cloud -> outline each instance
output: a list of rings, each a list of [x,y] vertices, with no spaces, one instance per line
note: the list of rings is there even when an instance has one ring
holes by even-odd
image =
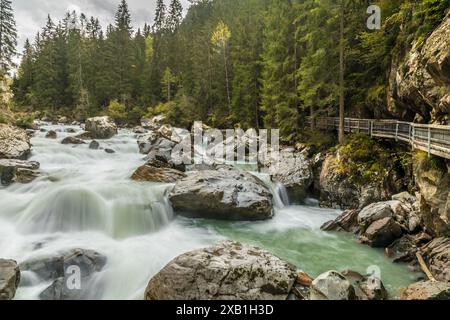
[[[48,13],[54,21],[58,21],[63,18],[65,13],[69,10],[74,10],[85,13],[88,17],[91,16],[98,17],[103,27],[110,23],[114,23],[114,15],[120,0],[14,0],[13,3],[18,32],[18,51],[21,52],[25,41],[28,37],[32,42],[38,30],[39,32],[45,24]],[[132,18],[132,25],[136,28],[143,26],[145,22],[153,23],[156,0],[128,0],[128,3]],[[181,0],[184,7],[188,6],[188,0]]]

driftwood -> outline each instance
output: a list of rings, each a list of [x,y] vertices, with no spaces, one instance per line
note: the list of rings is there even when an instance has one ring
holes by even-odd
[[[417,251],[416,256],[417,258],[421,268],[425,274],[426,274],[430,281],[435,282],[437,281],[434,277],[433,275],[427,266],[427,265],[421,254],[418,252]]]

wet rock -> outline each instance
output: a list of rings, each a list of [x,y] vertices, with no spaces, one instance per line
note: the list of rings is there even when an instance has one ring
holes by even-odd
[[[61,255],[53,257],[28,261],[20,265],[21,270],[32,272],[38,276],[42,281],[53,281],[51,285],[42,292],[39,297],[43,300],[75,300],[84,299],[89,297],[89,283],[95,273],[100,272],[106,264],[106,257],[95,251],[79,249],[75,249]],[[75,269],[80,272],[81,280],[81,289],[77,289],[69,288],[70,277]]]
[[[84,144],[86,143],[82,140],[78,138],[74,137],[67,137],[63,139],[61,143],[66,145],[68,144],[72,144],[77,145]]]
[[[387,217],[376,221],[371,224],[364,233],[360,240],[364,243],[366,243],[372,247],[377,248],[384,248],[388,246],[393,243],[396,239],[400,238],[402,234],[402,229],[400,225],[391,217]]]
[[[158,115],[160,116],[156,116],[150,119],[146,119],[146,118],[141,119],[141,126],[146,129],[155,130],[159,129],[162,125],[166,118],[164,115]]]
[[[343,275],[336,271],[329,271],[319,276],[312,282],[310,294],[310,300],[356,300],[356,296],[355,289],[352,285]]]
[[[28,183],[32,181],[39,176],[38,170],[41,165],[37,162],[33,161],[29,161],[10,159],[0,159],[0,179],[2,185],[7,186],[15,182],[24,183]]]
[[[101,271],[105,265],[107,260],[106,257],[99,253],[91,250],[78,249],[74,249],[56,256],[47,258],[37,259],[26,261],[20,264],[20,269],[23,271],[29,271],[35,273],[40,279],[45,281],[56,280],[57,278],[64,277],[67,267],[75,265],[80,268],[82,276],[89,276],[96,272]]]
[[[145,134],[149,131],[148,130],[140,126],[138,126],[132,129],[133,133],[138,134]]]
[[[450,282],[450,238],[436,238],[420,249],[420,251],[426,261],[428,265],[430,270],[435,278],[440,281],[445,281]]]
[[[326,231],[342,231],[356,233],[360,231],[358,223],[358,218],[359,210],[345,210],[344,213],[334,220],[326,223],[321,227],[321,230]]]
[[[0,159],[17,159],[26,160],[31,152],[31,144],[28,136],[25,130],[15,127],[3,124],[0,124]]]
[[[83,133],[76,135],[75,138],[83,140],[92,140],[93,138],[91,133],[89,132],[83,132]]]
[[[376,275],[364,276],[357,272],[348,270],[341,273],[352,285],[355,289],[355,293],[358,300],[388,300],[388,293],[383,284],[380,278]]]
[[[109,154],[113,154],[116,153],[115,150],[107,148],[104,150],[104,151]]]
[[[85,130],[91,133],[92,139],[110,139],[119,132],[116,125],[112,119],[108,117],[96,117],[92,118],[86,120],[85,126]]]
[[[169,197],[175,211],[181,215],[194,218],[205,218],[231,220],[262,220],[271,218],[273,214],[273,207],[272,194],[262,181],[247,172],[241,172],[230,169],[221,169],[216,171],[208,171],[192,172],[188,174],[186,178],[178,181]]]
[[[65,124],[69,123],[69,121],[67,117],[63,116],[62,116],[58,118],[57,122],[61,124]]]
[[[145,164],[137,169],[132,175],[131,179],[135,181],[145,182],[166,183],[173,183],[186,177],[184,173],[174,169],[168,168],[160,168],[152,166],[148,164]]]
[[[64,130],[66,131],[64,132],[71,133],[76,133],[76,130],[72,128],[68,128]]]
[[[93,150],[97,150],[101,147],[100,146],[99,142],[98,142],[94,140],[94,141],[91,142],[89,146],[89,149]]]
[[[440,282],[427,281],[415,283],[409,286],[402,294],[402,300],[450,300],[450,282]]]
[[[11,260],[0,259],[0,300],[11,300],[14,298],[15,294],[20,282],[20,271],[18,266],[15,261]]]
[[[253,246],[242,245],[235,242],[227,241],[212,247],[189,252],[178,257],[171,262],[160,272],[150,280],[145,293],[145,300],[286,300],[293,285],[296,277],[296,268],[268,252]]]
[[[155,132],[150,132],[148,133],[140,136],[137,141],[139,148],[140,153],[143,154],[148,154],[156,142],[159,137],[159,135]]]
[[[48,131],[45,137],[48,139],[56,139],[57,137],[57,133],[55,131],[51,130],[49,131]]]
[[[396,263],[410,263],[416,261],[416,254],[421,246],[431,241],[432,239],[430,236],[424,233],[414,235],[405,235],[401,238],[392,243],[386,250],[386,255],[390,258]]]

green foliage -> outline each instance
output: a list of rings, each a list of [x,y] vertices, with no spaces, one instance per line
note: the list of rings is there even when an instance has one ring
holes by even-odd
[[[108,106],[107,109],[107,113],[114,121],[118,123],[123,124],[126,122],[128,116],[127,113],[127,106],[121,103],[117,100],[112,100]]]
[[[388,175],[390,171],[395,170],[403,172],[408,171],[408,167],[411,163],[411,157],[409,153],[383,142],[375,140],[364,134],[352,134],[347,137],[344,143],[336,148],[339,161],[338,173],[349,177],[355,181],[363,183],[374,183],[382,181]]]
[[[15,125],[22,128],[26,129],[31,128],[33,127],[33,123],[35,119],[35,117],[33,113],[17,113],[15,117]]]
[[[392,60],[401,61],[413,44],[423,42],[442,20],[450,5],[450,0],[380,0],[376,2],[382,9],[383,21],[381,30],[368,31],[366,27],[367,1],[333,0],[218,0],[192,1],[184,19],[180,0],[171,0],[166,8],[163,0],[158,0],[153,27],[147,25],[137,30],[132,29],[132,19],[126,0],[121,0],[116,12],[114,23],[103,30],[97,18],[69,12],[57,25],[49,16],[45,27],[38,33],[34,42],[26,42],[14,87],[16,104],[55,114],[67,112],[80,119],[110,111],[119,122],[134,122],[143,112],[142,106],[153,106],[150,113],[164,113],[175,125],[188,125],[197,119],[218,127],[264,128],[280,128],[283,141],[292,142],[313,135],[303,131],[306,116],[334,116],[338,115],[339,85],[339,68],[340,20],[342,9],[344,14],[345,102],[347,115],[370,117],[383,117],[386,109],[386,89]]]

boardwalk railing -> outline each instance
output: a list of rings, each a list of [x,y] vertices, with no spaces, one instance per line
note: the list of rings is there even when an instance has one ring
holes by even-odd
[[[448,159],[450,159],[450,126],[434,125],[423,125],[393,120],[379,120],[365,119],[345,118],[345,132],[360,132],[365,133],[373,137],[379,137],[392,139],[410,144],[414,149],[418,149],[426,152],[430,155],[434,155]],[[328,130],[334,130],[339,128],[339,118],[321,117],[315,119],[315,127],[319,129]],[[310,117],[307,123],[311,123]]]

